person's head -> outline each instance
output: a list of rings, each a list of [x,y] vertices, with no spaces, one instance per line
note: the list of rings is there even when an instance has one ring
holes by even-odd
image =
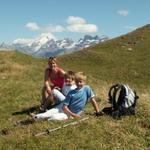
[[[68,71],[65,75],[65,82],[67,86],[70,86],[74,84],[75,82],[75,73],[72,71]]]
[[[49,57],[48,60],[48,64],[51,70],[52,69],[53,69],[57,66],[56,57]]]
[[[86,79],[87,79],[86,75],[82,72],[79,72],[75,74],[75,82],[77,86],[78,89],[79,87],[79,89],[83,87],[86,83]]]

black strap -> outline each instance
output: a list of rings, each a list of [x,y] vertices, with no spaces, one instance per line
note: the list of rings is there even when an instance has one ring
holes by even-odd
[[[114,110],[117,110],[120,104],[121,104],[124,97],[123,97],[125,94],[125,89],[123,85],[121,84],[116,84],[114,85],[110,88],[108,96],[109,96],[109,100],[112,105]],[[117,92],[120,90],[120,88],[122,93],[120,93],[118,99],[116,99]]]
[[[134,104],[131,106],[135,107],[137,102],[137,99],[139,99],[139,97],[134,89],[135,99]]]

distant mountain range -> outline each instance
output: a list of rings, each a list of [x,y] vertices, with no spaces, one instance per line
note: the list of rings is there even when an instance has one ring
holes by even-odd
[[[68,53],[81,50],[81,49],[86,48],[95,44],[97,44],[101,42],[103,42],[109,39],[107,36],[95,36],[85,35],[84,37],[80,39],[76,42],[68,38],[63,39],[61,40],[57,40],[51,39],[47,36],[43,36],[34,40],[24,40],[20,39],[16,40],[11,44],[8,44],[4,43],[0,44],[0,49],[10,49],[19,51],[24,53],[27,54],[39,57],[45,57],[62,55]]]

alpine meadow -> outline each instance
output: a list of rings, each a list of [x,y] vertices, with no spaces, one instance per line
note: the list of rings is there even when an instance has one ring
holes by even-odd
[[[119,149],[132,150],[150,149],[150,101],[149,103],[150,94],[150,25],[148,24],[127,34],[81,50],[74,53],[61,56],[58,57],[59,65],[67,71],[72,70],[76,72],[81,71],[87,74],[88,79],[88,83],[93,89],[96,94],[96,99],[101,110],[110,105],[108,102],[108,92],[111,85],[118,83],[124,83],[129,85],[133,89],[135,89],[139,97],[137,103],[135,116],[125,116],[118,120],[113,119],[112,117],[104,114],[104,115],[96,118],[93,114],[93,108],[88,103],[83,116],[90,118],[82,122],[63,128],[42,136],[33,136],[36,134],[49,129],[50,130],[71,122],[75,120],[59,121],[40,121],[25,125],[15,125],[15,122],[19,120],[32,119],[29,115],[30,112],[38,112],[38,110],[41,98],[41,90],[43,85],[44,75],[44,70],[47,65],[47,60],[42,58],[35,58],[16,51],[0,51],[0,119],[0,150],[23,150],[27,149],[32,150],[54,149],[67,150],[85,149],[94,150],[111,150]]]

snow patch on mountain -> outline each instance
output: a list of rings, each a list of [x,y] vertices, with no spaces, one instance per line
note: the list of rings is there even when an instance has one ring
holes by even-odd
[[[34,39],[18,39],[14,41],[13,41],[11,45],[6,45],[8,44],[2,43],[0,46],[0,48],[8,48],[8,47],[24,53],[29,54],[34,56],[43,57],[47,57],[55,55],[61,55],[72,52],[82,50],[80,49],[86,48],[95,44],[106,41],[108,38],[107,36],[103,36],[99,37],[100,36],[94,36],[86,35],[82,38],[75,42],[72,40],[68,38],[67,38],[60,40],[56,40],[55,37],[52,37],[45,34],[42,35]]]

